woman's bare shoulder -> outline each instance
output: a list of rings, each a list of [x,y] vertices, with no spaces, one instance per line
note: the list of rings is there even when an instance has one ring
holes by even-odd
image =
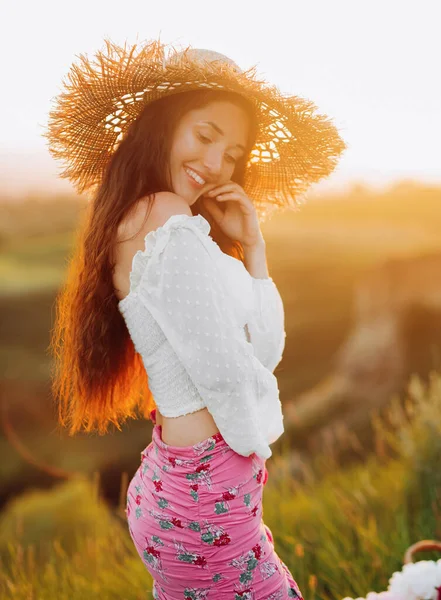
[[[185,214],[192,217],[190,206],[184,198],[171,192],[159,192],[155,194],[153,201],[146,198],[140,199],[123,221],[118,228],[118,240],[123,241],[129,237],[142,242],[147,234],[161,226],[172,216],[176,214]]]
[[[188,203],[184,198],[177,194],[170,192],[160,192],[156,194],[154,207],[152,211],[152,218],[151,225],[153,225],[153,229],[163,225],[172,216],[178,214],[185,214],[192,217],[192,213]]]
[[[190,207],[185,199],[176,194],[169,192],[160,192],[155,194],[154,199],[144,198],[140,199],[119,225],[117,232],[113,255],[114,259],[114,267],[113,282],[116,289],[118,298],[125,296],[129,288],[129,275],[135,253],[140,250],[144,250],[146,235],[164,224],[172,215],[183,214],[192,215]]]

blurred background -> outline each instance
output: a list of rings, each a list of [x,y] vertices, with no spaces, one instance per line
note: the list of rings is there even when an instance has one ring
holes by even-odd
[[[274,531],[277,548],[308,598],[338,598],[386,588],[389,575],[400,566],[403,549],[419,539],[441,537],[439,513],[441,490],[434,465],[439,464],[441,393],[441,86],[439,76],[439,2],[388,1],[240,2],[205,3],[198,1],[153,3],[134,0],[63,3],[46,1],[13,3],[1,6],[0,37],[3,92],[0,99],[3,120],[0,147],[0,554],[7,567],[0,576],[0,598],[150,598],[151,581],[139,557],[133,554],[123,516],[125,487],[139,465],[140,453],[151,440],[151,422],[133,421],[105,436],[80,434],[72,438],[58,428],[50,387],[51,363],[48,350],[56,293],[63,281],[75,230],[89,198],[77,196],[68,182],[59,178],[60,168],[49,155],[42,135],[51,103],[76,56],[101,49],[106,36],[119,43],[160,37],[164,43],[213,49],[232,57],[243,70],[257,64],[259,74],[286,92],[310,99],[335,122],[348,146],[333,176],[311,188],[298,210],[276,214],[261,227],[267,242],[268,266],[285,303],[287,339],[283,360],[276,369],[287,432],[273,447],[264,502],[267,523]],[[388,527],[378,524],[386,514]]]

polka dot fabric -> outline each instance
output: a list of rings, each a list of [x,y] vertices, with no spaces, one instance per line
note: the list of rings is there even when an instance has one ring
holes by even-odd
[[[136,348],[142,357],[149,377],[149,384],[159,410],[166,416],[180,416],[207,406],[227,444],[240,455],[249,456],[254,453],[265,459],[272,455],[270,445],[284,432],[282,411],[277,380],[272,371],[281,359],[285,341],[283,304],[273,280],[252,278],[241,261],[223,253],[209,235],[210,225],[201,215],[192,216],[181,214],[171,216],[164,225],[146,235],[145,250],[134,255],[130,277],[130,293],[118,304]]]
[[[272,278],[262,279],[252,278],[254,305],[255,303],[251,317],[246,325],[256,356],[263,365],[272,372],[281,361],[285,345],[286,336],[284,318],[284,309],[282,299]]]

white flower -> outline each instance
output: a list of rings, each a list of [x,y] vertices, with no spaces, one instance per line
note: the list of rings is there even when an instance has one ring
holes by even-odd
[[[389,580],[389,586],[387,591],[378,593],[370,592],[367,594],[366,599],[360,597],[355,599],[348,597],[343,598],[342,600],[438,600],[438,592],[437,588],[441,588],[441,558],[437,561],[420,561],[404,565],[402,571],[393,573],[392,577]]]
[[[403,597],[395,595],[388,591],[384,592],[380,592],[380,593],[373,592],[369,592],[365,599],[360,597],[355,599],[354,599],[347,597],[342,600],[408,600]]]
[[[422,560],[415,563],[409,563],[403,566],[402,572],[395,572],[390,579],[388,590],[394,593],[410,600],[437,600],[438,594],[436,587],[441,586],[441,560],[435,561]]]

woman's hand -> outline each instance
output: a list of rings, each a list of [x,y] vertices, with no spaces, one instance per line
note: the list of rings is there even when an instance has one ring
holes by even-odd
[[[203,204],[207,211],[213,218],[227,236],[234,240],[238,241],[245,247],[253,247],[264,242],[264,239],[262,235],[256,210],[252,202],[239,184],[230,181],[206,192],[202,198]],[[223,204],[222,208],[219,204]]]

